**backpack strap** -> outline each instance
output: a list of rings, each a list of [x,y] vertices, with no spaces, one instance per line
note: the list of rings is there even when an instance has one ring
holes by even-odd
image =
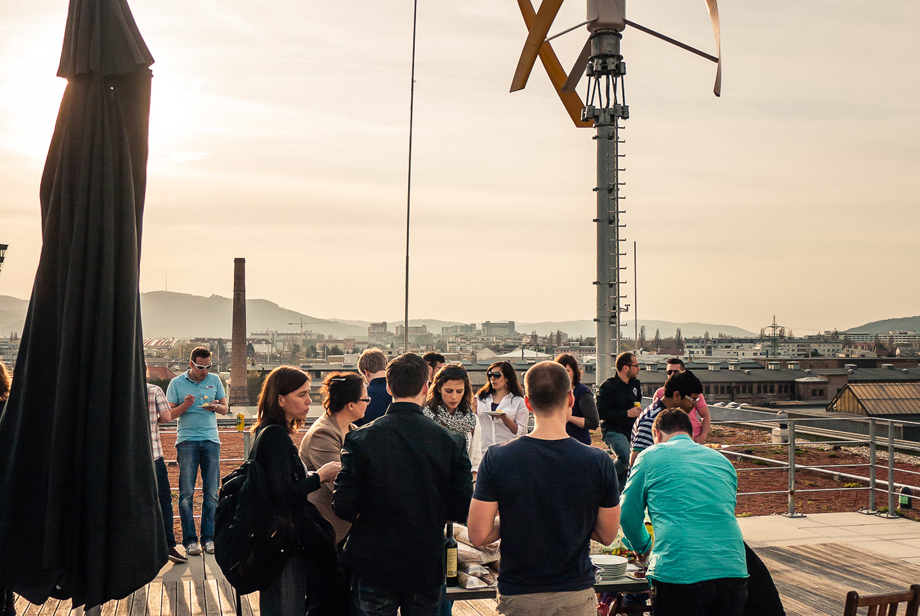
[[[260,441],[262,436],[265,432],[273,427],[281,428],[281,426],[274,424],[268,424],[260,430],[253,441],[250,451],[248,459],[254,460],[257,447]]]

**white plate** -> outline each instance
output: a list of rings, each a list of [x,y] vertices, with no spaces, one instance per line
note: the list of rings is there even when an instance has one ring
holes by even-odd
[[[622,556],[605,554],[596,554],[590,556],[593,563],[598,566],[605,567],[611,567],[621,565],[625,567],[628,563],[628,559]]]

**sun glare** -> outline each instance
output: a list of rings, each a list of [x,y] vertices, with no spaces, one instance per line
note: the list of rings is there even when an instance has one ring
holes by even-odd
[[[62,41],[62,24],[47,21],[1,29],[0,54],[5,60],[0,66],[0,147],[31,158],[44,158],[49,146],[66,81],[56,76]]]

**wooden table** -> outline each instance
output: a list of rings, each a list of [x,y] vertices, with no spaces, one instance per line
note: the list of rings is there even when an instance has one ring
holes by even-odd
[[[639,580],[626,576],[622,576],[602,583],[595,584],[594,588],[597,593],[621,593],[642,592],[649,589],[649,583],[645,580]],[[455,587],[447,587],[447,599],[451,601],[466,601],[484,599],[493,599],[497,597],[497,587],[470,589]]]

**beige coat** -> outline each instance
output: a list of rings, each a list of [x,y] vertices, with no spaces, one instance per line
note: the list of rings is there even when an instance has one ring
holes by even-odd
[[[344,441],[344,435],[334,417],[323,414],[311,427],[303,439],[299,450],[300,456],[309,471],[315,471],[320,467],[329,462],[339,462]],[[351,527],[350,523],[337,517],[334,512],[332,506],[333,483],[329,482],[310,494],[309,499],[332,525],[335,531],[337,544],[343,540]],[[353,424],[349,424],[349,431],[357,428]]]

